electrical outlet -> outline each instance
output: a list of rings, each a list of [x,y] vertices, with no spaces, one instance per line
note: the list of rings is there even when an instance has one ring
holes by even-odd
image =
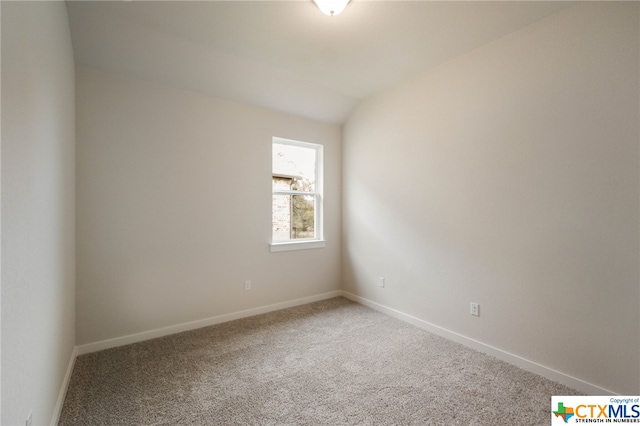
[[[470,305],[470,314],[474,316],[479,316],[479,304],[477,303],[471,302]]]
[[[251,290],[252,286],[252,284],[250,280],[245,280],[244,284],[244,288],[246,291]]]
[[[32,426],[32,412],[30,412],[25,422],[25,426]]]
[[[378,286],[382,288],[386,287],[385,286],[385,281],[384,277],[378,277]]]

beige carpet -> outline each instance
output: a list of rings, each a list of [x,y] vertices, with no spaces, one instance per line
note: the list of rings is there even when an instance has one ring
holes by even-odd
[[[580,394],[573,390],[342,298],[327,300],[78,357],[60,419],[62,425],[446,425],[548,425],[550,421],[550,399],[552,395]]]

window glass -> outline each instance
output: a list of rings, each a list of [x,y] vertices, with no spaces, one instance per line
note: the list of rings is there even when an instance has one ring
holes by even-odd
[[[321,239],[321,213],[320,172],[321,146],[317,145],[274,138],[272,155],[272,243],[305,240]]]

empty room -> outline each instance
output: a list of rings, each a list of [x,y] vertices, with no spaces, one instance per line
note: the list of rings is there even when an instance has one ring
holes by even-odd
[[[606,421],[640,422],[640,364],[640,3],[633,1],[321,1],[1,1],[1,166],[0,421],[2,425],[259,425],[535,425]]]

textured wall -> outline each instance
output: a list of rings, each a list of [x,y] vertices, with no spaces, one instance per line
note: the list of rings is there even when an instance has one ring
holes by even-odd
[[[603,2],[578,4],[361,103],[345,126],[343,168],[343,273],[345,290],[585,381],[621,393],[640,393],[639,188],[639,7],[638,3]],[[469,316],[469,302],[480,302],[481,317]],[[386,288],[377,287],[377,276],[386,277]]]
[[[31,411],[33,424],[49,424],[54,414],[54,408],[74,346],[75,225],[74,194],[75,167],[74,154],[75,132],[74,66],[65,2],[2,2],[2,249],[2,341],[2,425],[23,424]]]
[[[77,70],[77,213],[78,239],[77,344],[84,344],[329,292],[340,288],[340,179],[341,126],[325,124],[154,84],[131,80],[85,69]],[[272,140],[273,136],[325,145],[325,222],[326,248],[270,254],[272,186]],[[245,292],[243,280],[252,280],[253,289]]]

